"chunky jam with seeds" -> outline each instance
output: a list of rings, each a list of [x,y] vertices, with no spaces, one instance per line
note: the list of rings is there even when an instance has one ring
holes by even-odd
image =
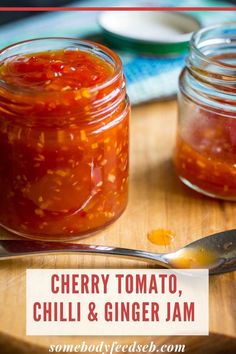
[[[129,105],[126,98],[124,81],[122,71],[118,75],[115,66],[103,58],[90,52],[75,48],[70,48],[29,54],[17,54],[4,59],[0,63],[0,145],[0,225],[22,236],[43,239],[70,239],[96,231],[115,220],[123,211],[127,203],[128,183],[128,137]],[[119,59],[114,54],[115,61]]]
[[[222,199],[236,201],[236,74],[236,43],[235,39],[236,23],[226,23],[221,25],[204,28],[194,34],[191,40],[189,53],[185,67],[180,75],[179,82],[178,107],[179,114],[177,140],[175,152],[175,163],[178,175],[184,184],[196,191],[208,196]]]
[[[192,111],[192,118],[185,122],[184,127],[178,133],[175,155],[175,163],[177,172],[181,178],[187,181],[207,195],[220,197],[226,199],[236,199],[236,122],[235,118],[226,118],[216,113],[207,112],[199,107],[197,112]],[[198,114],[198,119],[194,116]]]

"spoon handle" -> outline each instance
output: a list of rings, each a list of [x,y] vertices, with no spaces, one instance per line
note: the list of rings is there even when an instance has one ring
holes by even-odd
[[[166,254],[160,254],[138,250],[106,246],[78,244],[59,242],[50,242],[32,241],[10,240],[0,240],[0,259],[9,259],[19,257],[41,254],[58,253],[83,253],[118,256],[122,257],[131,258],[137,259],[145,261],[153,261],[160,266],[169,267],[167,259],[165,257]]]

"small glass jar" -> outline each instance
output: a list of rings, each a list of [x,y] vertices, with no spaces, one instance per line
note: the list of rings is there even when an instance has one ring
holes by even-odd
[[[118,56],[106,47],[91,42],[60,38],[46,38],[22,42],[1,50],[0,55],[0,219],[0,225],[6,229],[21,236],[37,239],[52,240],[69,240],[89,234],[103,228],[119,217],[126,207],[128,195],[128,173],[129,119],[130,106],[126,93],[125,83],[121,62]]]
[[[190,53],[186,65],[180,77],[179,104],[179,116],[176,146],[174,160],[177,172],[181,180],[189,187],[208,196],[218,198],[230,200],[236,200],[236,21],[203,29],[193,35],[190,46]]]

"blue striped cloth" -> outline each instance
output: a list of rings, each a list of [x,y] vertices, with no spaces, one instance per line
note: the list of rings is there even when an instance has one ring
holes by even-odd
[[[124,64],[124,69],[127,80],[127,88],[132,104],[138,104],[153,100],[161,100],[175,95],[177,91],[179,74],[184,65],[185,59],[183,55],[175,58],[161,58],[145,56],[123,52],[120,55]],[[95,11],[67,11],[63,12],[52,12],[44,13],[5,25],[0,27],[0,48],[22,40],[40,37],[54,36],[75,37],[83,38],[94,34],[99,35],[100,29],[97,20],[99,13]],[[120,0],[122,1],[110,0],[109,6],[176,6],[176,0]],[[222,21],[222,13],[205,11],[190,13],[194,16],[201,22],[203,26]],[[178,0],[178,6],[226,6],[231,4],[224,1],[202,0]],[[87,1],[72,2],[69,6],[108,6],[107,0],[85,0]],[[225,21],[235,20],[236,11],[233,12],[225,12],[223,17]]]

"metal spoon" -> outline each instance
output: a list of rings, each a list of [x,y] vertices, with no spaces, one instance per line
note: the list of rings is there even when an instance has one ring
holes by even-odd
[[[173,253],[163,253],[161,254],[138,250],[105,246],[88,245],[57,242],[53,242],[18,240],[0,240],[0,259],[9,259],[19,257],[39,254],[58,253],[89,253],[118,256],[139,259],[145,261],[153,261],[159,266],[167,268],[208,268],[210,274],[218,274],[231,271],[236,270],[236,230],[230,230],[221,232],[195,241],[179,250]]]

